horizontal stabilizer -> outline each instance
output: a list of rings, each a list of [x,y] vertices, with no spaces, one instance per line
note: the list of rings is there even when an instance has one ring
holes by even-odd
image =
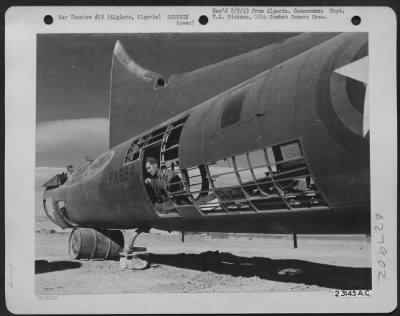
[[[133,60],[127,53],[121,42],[118,40],[115,45],[114,50],[114,55],[121,65],[132,74],[138,78],[147,82],[151,82],[156,79],[160,75],[152,71],[146,69]]]

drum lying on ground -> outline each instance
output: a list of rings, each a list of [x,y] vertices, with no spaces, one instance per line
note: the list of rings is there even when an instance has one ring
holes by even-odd
[[[69,252],[72,259],[98,259],[103,260],[120,258],[119,257],[120,252],[123,251],[124,239],[122,232],[118,230],[99,231],[94,229],[82,228],[74,228],[71,233],[69,240]]]

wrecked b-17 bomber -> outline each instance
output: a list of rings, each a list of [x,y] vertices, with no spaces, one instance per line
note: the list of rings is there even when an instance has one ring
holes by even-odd
[[[109,150],[72,171],[70,175],[58,175],[46,182],[43,200],[46,215],[61,228],[73,228],[70,238],[70,252],[74,258],[101,259],[118,256],[124,246],[124,239],[121,230],[136,229],[136,233],[126,245],[122,255],[130,259],[135,252],[134,242],[139,234],[153,228],[168,231],[197,232],[239,232],[281,234],[370,234],[370,178],[368,100],[367,96],[368,38],[366,33],[303,33],[274,44],[189,72],[168,76],[146,69],[131,57],[120,41],[116,42],[112,61]]]

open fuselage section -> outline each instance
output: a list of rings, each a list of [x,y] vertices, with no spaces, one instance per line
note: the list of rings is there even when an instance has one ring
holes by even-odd
[[[367,84],[351,72],[351,66],[368,58],[368,39],[365,33],[340,35],[247,80],[180,114],[126,141],[74,171],[71,177],[61,186],[46,189],[44,197],[45,208],[50,217],[62,227],[77,226],[105,229],[127,229],[144,225],[165,230],[278,233],[368,233],[370,228],[370,188],[369,133],[362,115]],[[147,176],[143,164],[147,157],[157,157],[162,171],[168,169],[176,175],[174,184],[164,188],[168,198],[164,203],[155,202],[144,181]]]

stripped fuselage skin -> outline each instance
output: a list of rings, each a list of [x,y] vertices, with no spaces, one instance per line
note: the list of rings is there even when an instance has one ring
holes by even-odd
[[[303,40],[301,49],[292,43],[293,56],[275,56],[275,60],[254,60],[254,56],[243,56],[235,64],[218,64],[182,77],[165,79],[165,87],[150,86],[157,96],[146,100],[152,106],[141,116],[127,113],[120,104],[136,104],[129,94],[131,82],[120,78],[129,77],[129,73],[117,59],[113,60],[113,83],[111,101],[111,129],[117,132],[110,134],[111,149],[86,165],[75,170],[73,174],[63,185],[45,190],[44,201],[46,211],[57,224],[63,227],[76,226],[103,229],[126,229],[145,226],[166,230],[271,233],[370,233],[370,186],[369,131],[362,114],[366,90],[366,82],[361,82],[358,77],[345,74],[340,69],[368,57],[368,37],[362,33],[348,33],[323,37],[309,37],[308,49]],[[182,178],[182,192],[169,192],[170,202],[168,212],[160,212],[151,201],[145,185],[144,158],[157,155],[162,167],[173,170]],[[151,79],[156,84],[161,75],[153,74]],[[228,76],[233,73],[243,74],[234,79]]]

